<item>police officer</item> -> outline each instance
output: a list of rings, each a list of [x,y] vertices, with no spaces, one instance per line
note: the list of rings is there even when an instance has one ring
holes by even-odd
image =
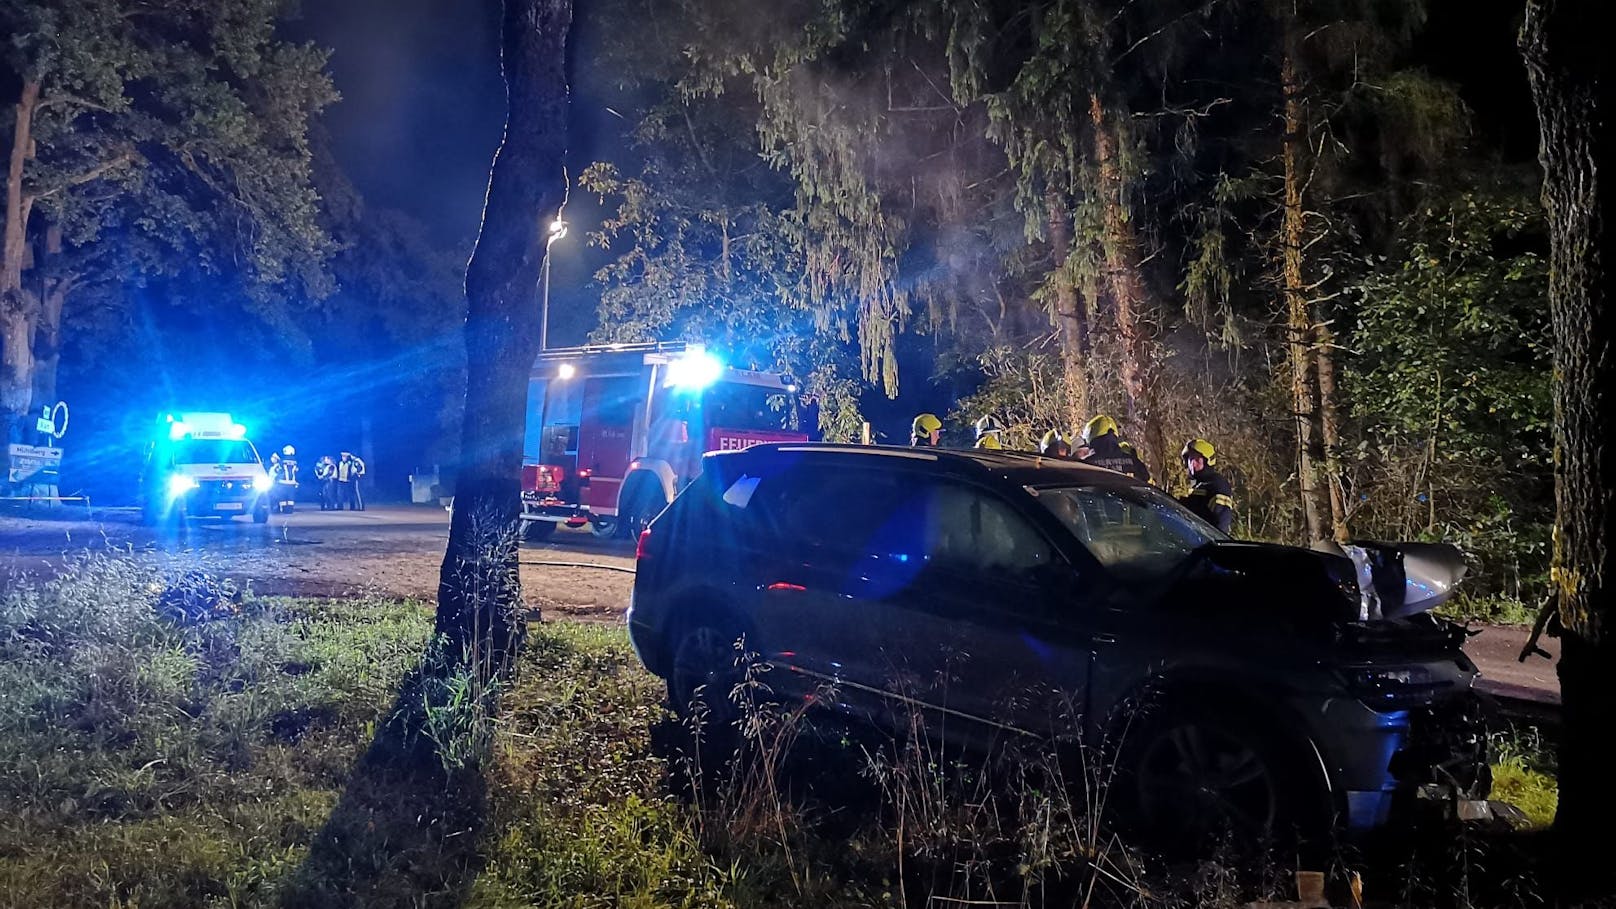
[[[1181,452],[1191,483],[1189,493],[1178,500],[1190,510],[1226,534],[1231,532],[1234,518],[1234,502],[1231,484],[1215,469],[1216,453],[1214,446],[1208,440],[1196,438],[1186,443]]]
[[[1047,457],[1063,459],[1071,458],[1072,453],[1070,445],[1058,429],[1051,429],[1042,436],[1039,446],[1039,453]]]
[[[1126,474],[1144,482],[1150,482],[1149,470],[1130,446],[1121,439],[1119,425],[1112,417],[1102,414],[1094,417],[1084,425],[1081,435],[1082,444],[1088,452],[1080,456],[1080,460],[1088,464]]]
[[[989,450],[1000,450],[1004,448],[1000,438],[1003,428],[999,421],[991,415],[984,415],[974,424],[975,438],[975,448]]]
[[[910,443],[911,447],[939,447],[942,427],[942,422],[934,413],[924,412],[916,416],[913,422]]]
[[[336,466],[336,478],[338,490],[338,511],[345,507],[349,510],[365,510],[359,483],[360,479],[365,475],[366,467],[362,459],[348,451],[342,451]]]
[[[315,467],[315,476],[319,483],[321,510],[335,510],[337,506],[337,491],[336,480],[337,468],[336,461],[329,455],[322,455],[317,461]]]

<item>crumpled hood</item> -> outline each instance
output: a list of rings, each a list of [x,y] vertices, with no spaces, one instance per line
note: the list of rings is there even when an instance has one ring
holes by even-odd
[[[1315,545],[1316,550],[1346,557],[1353,563],[1360,593],[1360,621],[1402,618],[1428,611],[1450,599],[1457,585],[1468,572],[1462,552],[1454,545],[1442,543],[1409,542],[1353,541],[1345,544],[1326,542]]]
[[[1357,541],[1344,546],[1324,542],[1311,549],[1264,543],[1224,540],[1201,547],[1168,596],[1206,598],[1237,603],[1256,610],[1275,609],[1292,616],[1345,622],[1403,618],[1425,612],[1448,600],[1466,571],[1462,553],[1454,546],[1437,543],[1394,543]]]

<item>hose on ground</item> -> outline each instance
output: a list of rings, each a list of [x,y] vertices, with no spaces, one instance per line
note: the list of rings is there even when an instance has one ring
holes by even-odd
[[[594,563],[542,560],[544,561],[520,561],[521,566],[542,566],[580,568],[614,571],[630,574],[637,573],[634,568],[598,563]]]

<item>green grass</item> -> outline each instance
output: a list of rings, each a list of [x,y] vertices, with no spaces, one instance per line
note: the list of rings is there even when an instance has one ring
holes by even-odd
[[[0,906],[174,906],[267,903],[332,810],[349,772],[404,675],[418,660],[430,631],[430,615],[418,606],[370,599],[339,604],[248,600],[235,617],[184,628],[159,617],[149,576],[124,562],[84,562],[53,585],[16,587],[0,599]]]
[[[1537,730],[1528,727],[1508,730],[1494,736],[1492,742],[1493,760],[1492,764],[1493,784],[1492,798],[1512,804],[1521,809],[1536,827],[1547,827],[1552,824],[1557,806],[1556,757],[1552,743],[1545,740]]]
[[[1031,755],[1008,791],[983,786],[991,775],[932,749],[923,739],[872,744],[767,707],[756,711],[738,771],[707,787],[699,803],[672,794],[689,745],[663,708],[663,685],[639,666],[620,626],[535,625],[513,681],[504,684],[493,729],[441,763],[390,761],[394,711],[428,699],[427,715],[461,709],[412,681],[427,655],[432,616],[422,604],[373,599],[318,601],[245,599],[214,620],[191,624],[165,618],[150,574],[126,562],[84,561],[50,584],[17,584],[0,594],[0,906],[265,906],[688,907],[888,906],[1006,901],[1011,905],[1076,905],[1094,885],[1103,905],[1159,905],[1133,888],[1153,872],[1084,817]],[[1499,739],[1499,793],[1541,820],[1552,814],[1551,768],[1528,736]],[[1186,906],[1234,906],[1244,900],[1203,888],[1177,898]],[[447,714],[433,729],[462,730],[465,718]]]
[[[1499,595],[1476,597],[1461,593],[1454,599],[1437,608],[1437,613],[1458,622],[1480,622],[1497,625],[1530,627],[1536,620],[1539,608],[1536,604],[1525,602],[1517,598]]]

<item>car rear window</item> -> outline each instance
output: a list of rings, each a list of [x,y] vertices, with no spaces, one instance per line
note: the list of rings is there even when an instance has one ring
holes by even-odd
[[[1054,562],[1057,556],[1048,540],[1006,502],[987,490],[899,471],[799,467],[765,475],[742,473],[728,483],[720,497],[727,507],[746,514],[762,536],[780,545],[811,547],[855,559],[874,558],[928,565],[964,572],[1011,576],[1029,574]]]

